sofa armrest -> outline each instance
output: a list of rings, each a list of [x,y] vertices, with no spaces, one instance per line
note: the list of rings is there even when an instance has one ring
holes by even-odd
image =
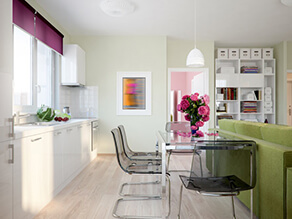
[[[286,199],[287,199],[286,205],[287,211],[287,218],[292,218],[292,167],[288,168],[287,169],[287,182],[286,187],[287,191],[287,195]]]

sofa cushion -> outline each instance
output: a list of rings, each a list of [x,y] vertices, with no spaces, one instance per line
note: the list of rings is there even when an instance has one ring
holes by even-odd
[[[220,129],[222,129],[227,131],[234,132],[235,134],[236,130],[235,132],[235,127],[234,125],[236,121],[237,120],[229,119],[220,119],[222,120],[218,120],[218,122]]]
[[[259,139],[263,139],[262,136],[261,131],[261,127],[268,125],[265,123],[254,122],[246,121],[237,121],[235,124],[235,129],[236,133],[247,136]]]
[[[261,131],[263,140],[271,142],[278,144],[284,145],[290,147],[292,147],[292,127],[290,126],[282,125],[278,125],[268,124],[268,125],[261,127]]]

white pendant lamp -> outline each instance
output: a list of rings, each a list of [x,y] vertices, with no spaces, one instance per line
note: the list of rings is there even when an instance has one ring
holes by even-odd
[[[100,6],[103,12],[110,16],[115,17],[122,17],[133,12],[135,8],[133,4],[126,0],[105,0],[100,3]]]
[[[194,0],[194,40],[195,48],[189,52],[188,56],[187,57],[186,63],[187,67],[203,67],[204,65],[204,57],[202,53],[199,49],[196,48],[196,0]]]
[[[292,0],[281,0],[281,3],[289,7],[292,7]]]

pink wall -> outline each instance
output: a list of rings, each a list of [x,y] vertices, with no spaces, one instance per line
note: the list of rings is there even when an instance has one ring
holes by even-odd
[[[171,90],[174,90],[175,92],[174,97],[175,95],[175,99],[174,103],[175,107],[174,106],[175,111],[174,116],[174,121],[177,121],[177,114],[176,107],[178,103],[176,102],[177,98],[177,90],[181,90],[181,92],[182,96],[191,94],[191,82],[194,76],[195,76],[201,73],[202,72],[171,72]],[[182,114],[182,116],[181,121],[185,121],[184,116],[184,114]]]

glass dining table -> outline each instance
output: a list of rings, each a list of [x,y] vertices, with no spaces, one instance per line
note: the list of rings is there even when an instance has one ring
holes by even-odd
[[[162,170],[161,181],[162,197],[166,197],[166,187],[167,161],[167,153],[171,150],[190,150],[199,151],[201,155],[200,160],[202,166],[198,170],[198,175],[203,174],[202,169],[205,175],[210,173],[214,176],[218,176],[224,172],[230,173],[230,171],[241,171],[235,174],[242,176],[247,183],[253,188],[256,182],[256,142],[249,140],[244,140],[235,138],[231,139],[223,136],[219,136],[216,133],[207,135],[205,137],[195,138],[185,136],[169,132],[158,131],[157,134],[158,145],[162,155]],[[236,157],[230,158],[235,155],[230,156],[230,153],[241,150],[246,150],[246,156]],[[253,218],[253,192],[251,188],[251,218]],[[249,174],[243,174],[243,169],[247,170]],[[224,162],[224,166],[218,162]],[[244,157],[245,161],[241,161]],[[239,167],[235,166],[242,165]],[[227,151],[229,154],[226,154]]]

